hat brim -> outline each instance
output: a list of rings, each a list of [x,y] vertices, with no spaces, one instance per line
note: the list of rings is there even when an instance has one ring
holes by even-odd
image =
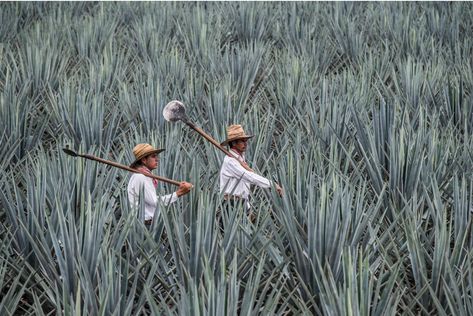
[[[137,158],[129,167],[131,168],[135,168],[136,166],[141,160],[142,159],[148,156],[156,153],[158,154],[164,151],[165,149],[163,148],[161,149],[157,149],[149,152],[142,156]]]
[[[254,137],[254,135],[246,135],[248,136],[241,137],[237,137],[228,139],[221,143],[221,146],[227,146],[228,144],[229,143],[233,141],[244,139],[246,139],[246,140]]]

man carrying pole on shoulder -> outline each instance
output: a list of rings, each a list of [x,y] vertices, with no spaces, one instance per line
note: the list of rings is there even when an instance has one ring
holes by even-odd
[[[220,171],[220,191],[223,195],[226,204],[232,206],[239,202],[244,203],[247,210],[250,210],[249,198],[251,185],[256,185],[262,188],[270,188],[272,184],[270,180],[255,173],[246,165],[245,155],[248,140],[255,135],[246,135],[241,125],[231,125],[227,127],[227,139],[220,146],[229,146],[232,157],[228,156],[225,157]],[[283,190],[279,185],[275,183],[277,192],[282,196]],[[254,215],[250,212],[250,219],[254,221]]]
[[[174,193],[163,196],[158,196],[156,192],[157,184],[158,184],[157,180],[146,176],[140,173],[134,173],[131,177],[128,184],[128,198],[132,206],[136,206],[139,201],[140,190],[144,194],[143,198],[145,205],[144,204],[145,214],[145,225],[151,225],[159,200],[166,205],[176,202],[179,197],[188,193],[193,188],[192,184],[184,181],[180,182],[178,189]],[[153,170],[157,168],[159,159],[158,154],[165,149],[157,149],[148,144],[139,144],[134,147],[133,152],[136,160],[129,166],[132,168],[147,174],[151,174]]]

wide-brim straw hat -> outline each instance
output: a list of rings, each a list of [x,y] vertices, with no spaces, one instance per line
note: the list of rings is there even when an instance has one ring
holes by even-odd
[[[254,135],[247,135],[243,129],[241,125],[231,125],[227,127],[227,138],[223,143],[222,141],[221,145],[224,146],[228,145],[228,143],[236,140],[247,139],[254,137]]]
[[[159,148],[155,148],[149,144],[145,143],[144,143],[136,145],[133,149],[133,153],[135,157],[135,161],[129,166],[132,168],[136,167],[136,164],[142,159],[150,155],[155,153],[159,154],[161,152],[165,150],[166,149]]]

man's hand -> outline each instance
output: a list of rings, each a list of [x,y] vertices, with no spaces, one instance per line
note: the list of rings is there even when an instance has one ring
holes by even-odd
[[[182,181],[179,186],[178,190],[176,192],[177,196],[179,197],[186,194],[190,192],[190,191],[193,187],[193,185],[192,184],[188,182]]]
[[[276,184],[276,189],[278,193],[282,198],[283,195],[283,188],[278,184]]]

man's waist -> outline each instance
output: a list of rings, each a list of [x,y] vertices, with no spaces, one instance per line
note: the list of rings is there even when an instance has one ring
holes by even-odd
[[[223,196],[224,200],[246,200],[246,198],[239,195],[229,194],[225,193]]]

